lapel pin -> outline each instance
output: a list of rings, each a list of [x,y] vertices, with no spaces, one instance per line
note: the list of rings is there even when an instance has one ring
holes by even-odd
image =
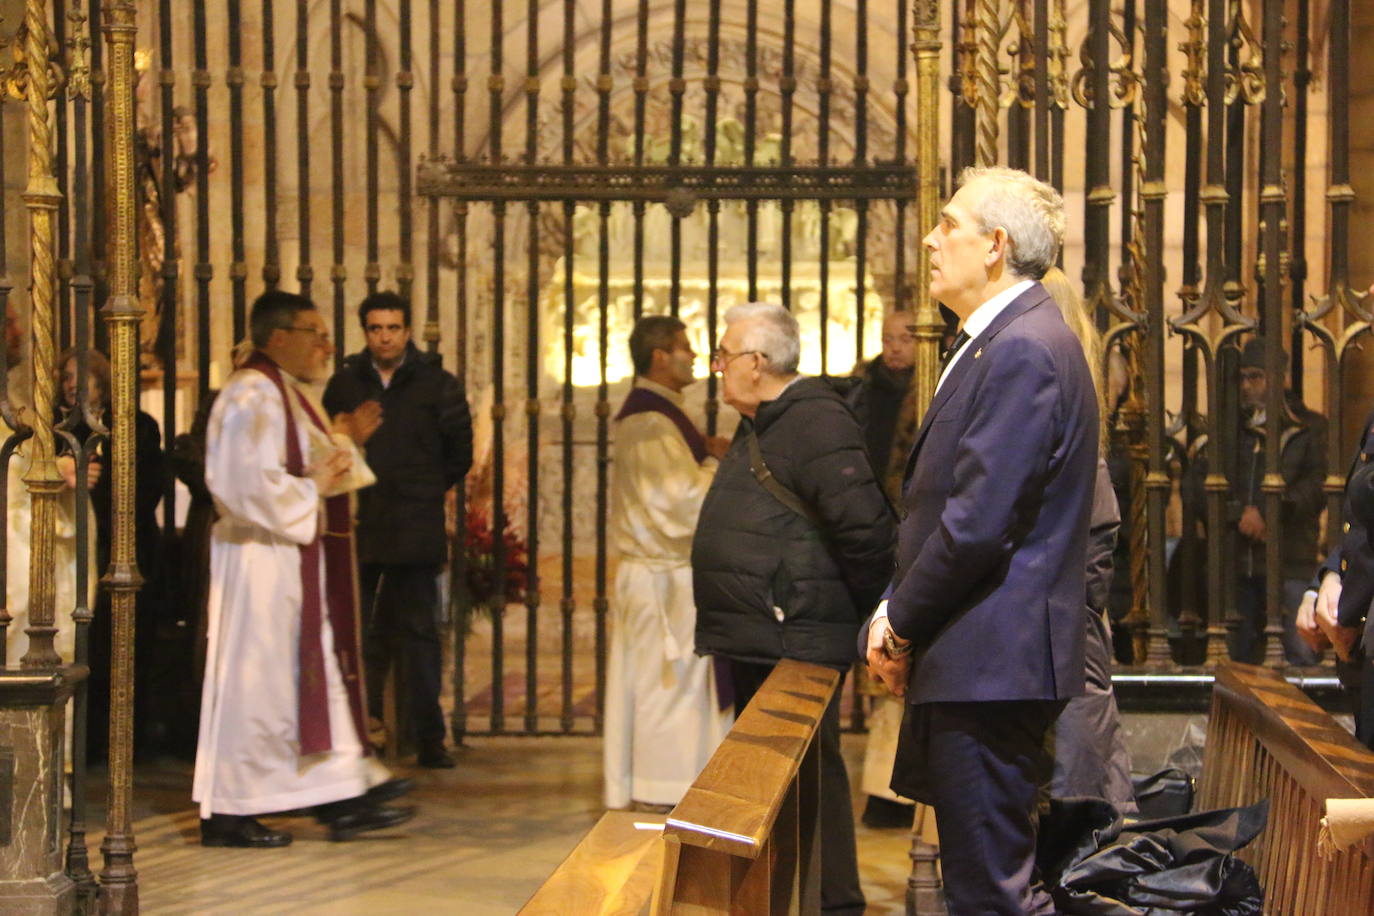
[[[983,351],[981,347],[974,354],[974,359],[977,359],[981,357]]]

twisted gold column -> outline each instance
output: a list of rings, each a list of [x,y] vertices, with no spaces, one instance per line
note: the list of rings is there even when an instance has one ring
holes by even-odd
[[[995,165],[998,159],[999,78],[997,56],[1000,34],[1000,0],[976,0],[977,18],[977,64],[975,77],[977,88],[975,152],[976,162],[979,166]]]
[[[31,261],[30,284],[34,413],[31,422],[35,433],[28,446],[32,460],[24,479],[30,492],[32,509],[30,547],[29,649],[20,661],[24,668],[55,668],[62,662],[54,648],[55,622],[55,548],[56,502],[63,484],[56,465],[52,425],[54,384],[53,319],[55,273],[54,250],[56,212],[61,201],[53,171],[53,149],[48,107],[52,79],[48,67],[50,38],[45,0],[28,0],[25,10],[24,31],[24,52],[28,65],[25,73],[29,144],[27,186],[23,196],[30,214]]]
[[[104,32],[106,40],[106,196],[109,224],[107,259],[110,297],[103,309],[111,347],[112,401],[112,532],[111,565],[101,584],[110,591],[113,623],[108,817],[106,837],[101,847],[104,863],[101,878],[100,910],[102,914],[137,914],[139,907],[131,821],[133,705],[134,603],[141,581],[136,562],[134,535],[134,428],[137,394],[137,336],[141,311],[136,295],[137,247],[134,152],[134,48],[136,36],[136,8],[131,0],[109,0],[104,7]]]
[[[940,212],[939,103],[940,5],[938,0],[917,0],[914,5],[914,50],[916,65],[916,158],[917,180],[916,220],[921,237],[935,226]],[[929,252],[918,240],[915,261],[916,370],[912,380],[912,391],[918,420],[933,397],[939,374],[941,340],[944,324],[929,291]]]

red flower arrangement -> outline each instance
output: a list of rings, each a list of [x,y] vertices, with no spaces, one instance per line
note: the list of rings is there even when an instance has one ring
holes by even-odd
[[[483,510],[467,506],[464,545],[464,581],[470,606],[474,609],[482,608],[489,612],[505,610],[492,606],[499,595],[507,601],[520,600],[523,596],[529,579],[527,543],[511,528],[509,517],[503,519],[502,542],[504,550],[504,588],[499,575],[495,555],[496,541],[488,515]]]

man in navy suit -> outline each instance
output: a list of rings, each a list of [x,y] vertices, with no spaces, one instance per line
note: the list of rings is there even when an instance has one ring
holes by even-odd
[[[1034,883],[1033,866],[1040,794],[1053,772],[1047,736],[1066,699],[1085,691],[1084,634],[1085,558],[1096,467],[1098,417],[1093,385],[1082,349],[1038,279],[1053,264],[1064,234],[1062,199],[1052,188],[1015,169],[970,169],[923,243],[930,252],[932,296],[958,314],[962,325],[905,467],[896,572],[860,646],[874,675],[907,701],[892,785],[899,794],[927,802],[935,808],[948,911],[955,916],[1054,912],[1048,894]]]

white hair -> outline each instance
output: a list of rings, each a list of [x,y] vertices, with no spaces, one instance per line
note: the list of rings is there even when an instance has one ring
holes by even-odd
[[[776,375],[791,375],[797,371],[800,352],[799,327],[796,319],[791,312],[779,304],[764,302],[752,302],[733,306],[726,311],[724,319],[727,326],[743,321],[753,321],[753,325],[743,332],[741,346],[743,350],[757,352],[766,358],[763,370]]]
[[[962,171],[959,182],[962,187],[975,180],[984,180],[989,186],[974,208],[974,216],[982,233],[990,235],[999,227],[1005,230],[1011,243],[1006,256],[1009,270],[1017,277],[1038,280],[1053,266],[1064,236],[1065,222],[1062,197],[1053,187],[1020,170],[1001,167],[970,167]]]

